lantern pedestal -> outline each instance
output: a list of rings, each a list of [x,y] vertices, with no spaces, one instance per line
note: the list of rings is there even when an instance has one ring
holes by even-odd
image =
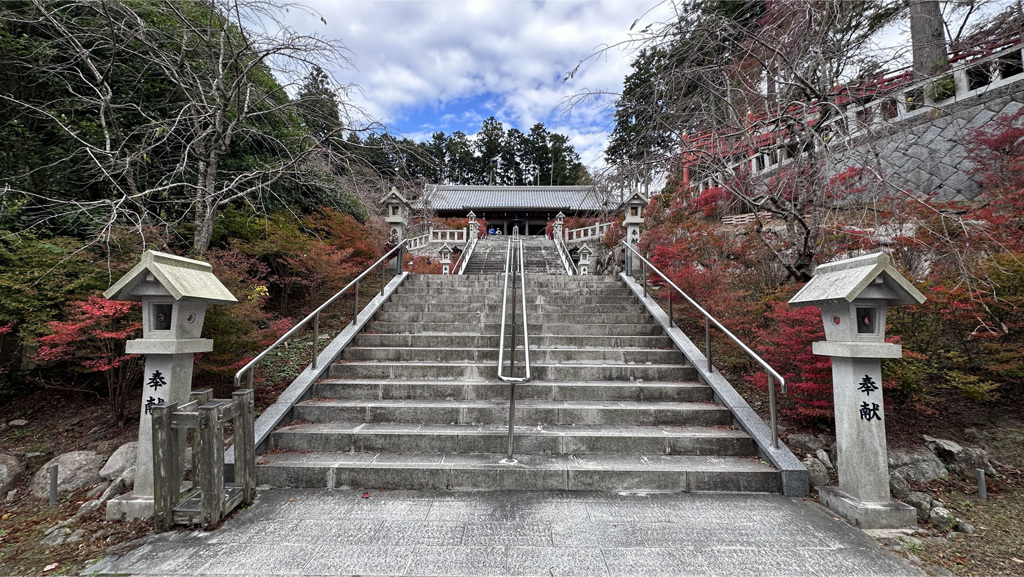
[[[839,487],[819,487],[819,494],[822,504],[862,529],[896,528],[911,527],[916,524],[916,508],[890,498],[885,420],[880,361],[878,357],[863,358],[832,356],[833,386],[837,448],[836,463],[839,479]],[[900,358],[901,346],[884,343],[856,343],[814,342],[814,352],[820,355],[822,350],[845,349],[847,353],[878,354],[887,358]]]
[[[826,507],[861,529],[903,528],[916,527],[917,521],[917,512],[915,508],[897,500],[890,500],[884,503],[868,502],[861,501],[845,493],[837,487],[823,486],[818,488],[820,502]]]

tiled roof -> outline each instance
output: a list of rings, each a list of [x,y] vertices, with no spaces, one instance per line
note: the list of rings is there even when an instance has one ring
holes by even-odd
[[[424,190],[423,195],[412,203],[414,208],[429,208],[435,210],[465,210],[526,209],[576,211],[597,211],[602,209],[595,186],[479,186],[457,185],[428,185]]]

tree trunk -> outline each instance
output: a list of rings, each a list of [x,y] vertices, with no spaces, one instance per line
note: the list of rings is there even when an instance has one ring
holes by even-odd
[[[913,71],[915,79],[920,80],[948,70],[949,64],[945,40],[944,22],[938,0],[910,0],[909,4],[913,60]]]

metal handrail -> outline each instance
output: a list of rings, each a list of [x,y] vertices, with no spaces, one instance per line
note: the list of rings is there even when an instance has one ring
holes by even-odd
[[[552,238],[564,268],[569,276],[578,275],[578,270],[575,264],[572,260],[562,240],[556,235]]]
[[[515,464],[514,454],[515,392],[515,383],[529,380],[531,376],[528,325],[526,310],[525,265],[522,240],[518,232],[518,227],[514,227],[506,248],[506,252],[498,360],[497,366],[499,379],[509,382],[508,450],[507,457],[503,462],[507,464]],[[517,288],[520,289],[523,314],[523,330],[525,377],[513,377],[515,364],[516,330],[515,317]],[[501,375],[504,362],[504,350],[507,301],[510,271],[512,278],[512,314],[510,347],[509,376]],[[518,249],[518,271],[517,267],[515,249]],[[520,287],[516,285],[516,276],[518,272]]]
[[[359,307],[359,282],[373,272],[379,265],[381,277],[381,294],[383,294],[385,283],[385,271],[387,262],[391,256],[397,252],[395,268],[396,275],[400,273],[403,268],[404,248],[409,239],[402,241],[371,265],[352,281],[290,329],[276,341],[251,360],[234,375],[234,387],[239,387],[242,376],[248,373],[247,382],[249,387],[252,388],[255,367],[264,357],[292,336],[311,322],[313,327],[311,368],[318,369],[319,327],[319,318],[321,312],[339,298],[351,288],[355,288],[355,303],[353,323],[358,319]]]
[[[713,373],[710,327],[712,324],[728,337],[752,359],[764,369],[768,376],[769,404],[773,448],[778,448],[778,436],[774,379],[778,379],[782,394],[788,394],[785,379],[757,354],[740,340],[687,294],[683,291],[662,272],[625,240],[620,243],[629,251],[624,253],[626,260],[625,269],[627,275],[632,276],[631,251],[643,264],[642,276],[643,296],[647,297],[647,271],[648,267],[656,273],[698,311],[705,318],[705,343],[707,366],[708,373]],[[670,326],[672,322],[672,293],[668,292],[668,315]]]

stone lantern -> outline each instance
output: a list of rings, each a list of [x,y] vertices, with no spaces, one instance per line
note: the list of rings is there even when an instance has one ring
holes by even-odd
[[[453,249],[446,244],[444,244],[439,248],[440,262],[442,265],[442,273],[446,275],[450,274],[450,267],[452,260]]]
[[[469,220],[468,224],[469,226],[469,236],[466,240],[470,242],[474,239],[478,238],[479,234],[479,223],[474,212],[470,211],[467,216]]]
[[[213,350],[213,340],[200,338],[207,305],[212,304],[233,304],[238,301],[214,275],[209,263],[154,251],[146,251],[137,265],[103,294],[107,299],[142,302],[143,338],[126,341],[126,354],[145,354],[145,363],[134,491],[108,502],[107,519],[129,519],[149,517],[153,511],[153,457],[151,407],[163,403],[186,404],[190,399],[194,354]]]
[[[398,192],[397,188],[392,187],[390,192],[383,197],[380,202],[386,206],[386,215],[385,219],[391,229],[392,242],[397,243],[404,239],[410,213],[411,213],[411,204]]]
[[[556,215],[556,219],[553,225],[552,230],[554,239],[560,241],[564,241],[563,231],[564,227],[564,221],[565,215],[561,211]]]
[[[796,306],[819,306],[827,340],[813,343],[813,353],[832,358],[839,487],[819,487],[821,503],[863,529],[911,527],[916,525],[916,509],[893,499],[890,494],[880,359],[902,357],[902,346],[885,342],[885,320],[888,306],[922,304],[926,298],[892,266],[887,254],[877,253],[818,266],[813,278],[788,302]]]
[[[638,192],[634,192],[619,206],[625,213],[623,224],[626,229],[626,238],[628,243],[633,247],[638,249],[640,240],[640,230],[643,223],[643,209],[647,206],[648,201],[643,195]],[[632,275],[632,255],[628,250],[626,253],[626,273]]]
[[[591,262],[590,258],[591,256],[591,251],[588,246],[584,244],[579,251],[579,274],[586,277],[589,273],[589,269]]]

